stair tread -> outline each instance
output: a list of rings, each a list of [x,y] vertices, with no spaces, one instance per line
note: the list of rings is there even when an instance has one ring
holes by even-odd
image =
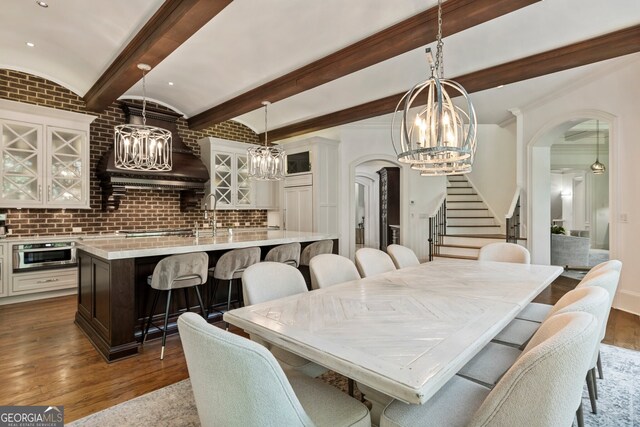
[[[500,225],[449,225],[448,223],[447,227],[498,227],[499,229]]]
[[[447,219],[467,219],[465,218],[474,219],[493,219],[493,217],[483,216],[447,216]]]
[[[447,208],[447,211],[455,210],[456,211],[476,210],[488,210],[488,208]],[[451,203],[450,201],[449,203]]]
[[[432,255],[436,258],[447,258],[460,259],[473,260],[477,260],[477,257],[471,256],[455,255],[437,254]]]
[[[470,249],[479,249],[483,246],[475,246],[465,245],[445,244],[437,244],[434,246],[445,247],[457,248]]]
[[[440,234],[440,236],[447,237],[455,237],[476,238],[487,238],[502,239],[506,240],[506,235],[496,234]]]

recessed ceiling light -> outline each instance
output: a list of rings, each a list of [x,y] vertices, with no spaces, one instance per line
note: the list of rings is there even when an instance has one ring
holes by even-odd
[[[174,84],[174,82],[171,82],[171,81],[167,83],[171,86],[175,85]]]
[[[29,47],[35,47],[35,44],[31,42],[26,42],[26,45]]]
[[[497,88],[500,89],[504,87],[504,85],[500,84],[502,85],[498,85]]]
[[[48,8],[49,5],[45,2],[44,1],[36,0],[36,4],[44,8]]]

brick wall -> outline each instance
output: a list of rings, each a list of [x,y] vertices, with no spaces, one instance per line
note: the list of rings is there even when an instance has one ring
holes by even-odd
[[[90,128],[90,209],[0,209],[7,214],[7,222],[15,235],[26,236],[41,234],[55,235],[71,233],[73,227],[82,227],[83,232],[91,233],[112,232],[119,230],[146,230],[193,227],[194,222],[203,220],[202,212],[180,212],[179,192],[170,190],[129,190],[123,199],[118,212],[101,212],[101,193],[95,167],[103,154],[113,143],[113,127],[126,121],[122,110],[115,102],[94,120]],[[82,113],[97,114],[87,111],[82,98],[65,88],[48,80],[22,72],[0,69],[0,98]],[[251,143],[258,143],[258,136],[250,129],[240,123],[229,121],[198,131],[189,130],[185,119],[178,119],[178,132],[186,145],[199,155],[198,139],[207,136],[217,137]],[[265,210],[241,210],[235,211],[219,210],[216,219],[226,227],[255,227],[266,226],[267,216]],[[151,107],[164,109],[164,107],[149,103]]]

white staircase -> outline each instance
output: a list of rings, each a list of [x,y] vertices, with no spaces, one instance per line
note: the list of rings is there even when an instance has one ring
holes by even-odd
[[[486,244],[505,241],[506,237],[501,231],[501,227],[499,223],[493,216],[484,202],[464,176],[449,176],[448,181],[446,203],[446,218],[447,224],[446,231],[438,245],[436,258],[450,258],[477,259],[480,248]]]

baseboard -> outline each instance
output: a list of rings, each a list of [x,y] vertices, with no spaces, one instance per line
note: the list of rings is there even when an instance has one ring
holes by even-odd
[[[640,293],[632,291],[619,290],[614,300],[613,306],[617,309],[628,312],[633,314],[640,315]]]
[[[77,294],[77,287],[73,287],[75,288],[56,290],[52,291],[35,293],[31,294],[18,295],[14,295],[0,298],[0,306],[5,305],[25,302],[38,300],[70,295]]]

